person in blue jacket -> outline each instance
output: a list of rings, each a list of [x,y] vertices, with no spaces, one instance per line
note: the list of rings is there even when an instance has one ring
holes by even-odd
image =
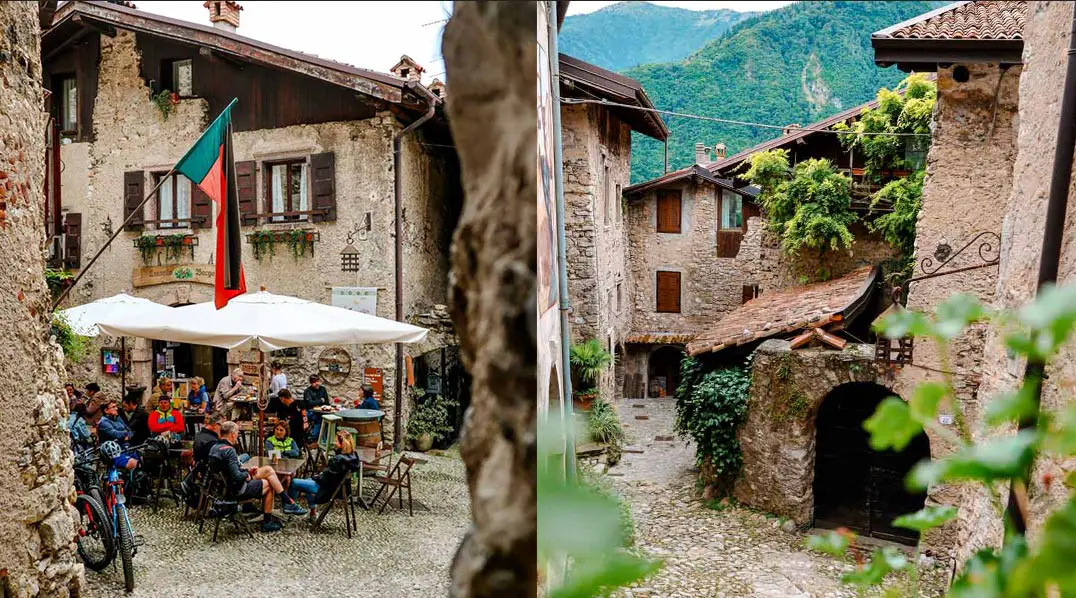
[[[119,415],[119,402],[114,399],[109,399],[105,405],[104,414],[97,428],[99,442],[115,441],[125,450],[113,459],[113,465],[119,469],[134,469],[139,463],[138,453],[127,453],[126,449],[134,437],[134,433]]]

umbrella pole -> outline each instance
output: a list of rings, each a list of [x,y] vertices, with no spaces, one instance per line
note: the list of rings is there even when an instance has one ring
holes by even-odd
[[[125,345],[125,336],[121,336],[121,361],[120,365],[121,377],[121,389],[120,398],[121,400],[125,398],[126,388],[127,355]]]
[[[266,366],[264,362],[264,352],[259,352],[261,357],[260,374],[261,382],[258,390],[259,396],[257,404],[259,411],[259,431],[257,452],[258,456],[263,456],[264,446],[264,434],[265,410],[268,405],[268,384],[266,378]]]

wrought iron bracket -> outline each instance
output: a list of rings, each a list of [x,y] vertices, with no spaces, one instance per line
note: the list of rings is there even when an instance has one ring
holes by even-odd
[[[928,256],[920,260],[919,268],[923,275],[910,278],[892,289],[893,302],[898,302],[903,292],[903,288],[911,283],[967,271],[975,270],[1000,265],[1000,237],[997,233],[990,231],[984,231],[978,233],[959,249],[954,252],[950,245],[943,241],[937,245],[932,256]],[[945,270],[945,266],[949,264],[966,252],[978,243],[975,249],[981,262],[973,265]]]

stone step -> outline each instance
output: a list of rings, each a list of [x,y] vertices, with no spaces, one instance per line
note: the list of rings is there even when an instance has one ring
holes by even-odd
[[[633,404],[632,407],[635,408],[644,408],[647,406],[644,404]]]
[[[635,418],[633,419],[640,420],[649,420],[649,416],[645,415],[637,415],[633,417]]]
[[[658,435],[660,436],[655,436],[654,440],[660,442],[672,441],[675,440],[675,436],[670,436]]]

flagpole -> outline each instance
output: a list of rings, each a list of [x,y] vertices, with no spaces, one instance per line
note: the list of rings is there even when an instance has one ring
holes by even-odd
[[[86,266],[82,268],[71,284],[67,287],[53,303],[50,310],[54,312],[59,305],[110,245],[120,234],[128,223],[133,220],[136,215],[141,213],[144,206],[150,198],[154,196],[159,189],[175,172],[174,166],[167,174],[159,178],[158,182],[139,204],[131,212],[119,227],[118,226],[106,243],[101,247]]]

